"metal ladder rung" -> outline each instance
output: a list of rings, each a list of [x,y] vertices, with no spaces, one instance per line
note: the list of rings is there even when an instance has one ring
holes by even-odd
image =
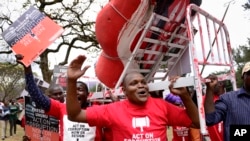
[[[155,18],[157,18],[163,20],[167,22],[172,22],[166,17],[162,16],[158,14],[155,14]]]
[[[166,61],[161,61],[161,65],[166,65],[166,64],[170,65],[174,65],[174,62],[172,62],[168,60]]]
[[[167,45],[166,41],[161,41],[157,39],[146,38],[146,37],[142,40],[145,42],[153,43],[158,45],[162,45],[166,46]]]
[[[145,49],[144,54],[151,54],[158,55],[163,53],[160,51],[150,50],[146,50]]]
[[[187,36],[188,35],[179,34],[178,34],[171,35],[177,39],[182,39],[188,41],[189,40]]]
[[[164,30],[160,28],[155,26],[151,26],[150,29],[150,30],[158,32],[164,35],[164,36],[169,35],[171,35],[171,33]]]
[[[158,69],[157,72],[164,72],[164,73],[168,71],[168,68],[164,69]]]
[[[174,43],[168,43],[169,48],[170,47],[174,47],[177,48],[184,49],[186,46]]]
[[[179,53],[168,53],[164,56],[175,57],[179,57]]]
[[[190,86],[194,86],[195,82],[194,84],[194,77],[180,77],[174,84],[174,88],[185,87]],[[163,88],[168,89],[168,87],[170,83],[169,81],[160,81],[162,82],[158,82],[150,83],[148,84],[149,88],[149,91],[152,91],[163,90]]]
[[[143,73],[148,73],[152,71],[149,69],[141,69],[139,70],[135,70],[140,72]]]
[[[161,80],[165,77],[152,77],[152,80]]]
[[[137,55],[140,54],[142,58],[143,55],[144,57],[144,54],[153,54],[158,55],[163,53],[160,51],[151,50],[145,49],[138,49],[137,51]]]
[[[138,61],[137,62],[137,63],[142,64],[155,64],[155,61],[147,60],[148,61],[142,60]]]

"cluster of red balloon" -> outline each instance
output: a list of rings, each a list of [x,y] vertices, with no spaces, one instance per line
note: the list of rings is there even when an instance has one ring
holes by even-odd
[[[182,1],[178,0],[154,0],[150,1],[146,0],[111,0],[99,13],[97,16],[95,30],[97,39],[100,45],[103,50],[95,66],[96,75],[101,82],[110,88],[114,88],[128,60],[136,45],[145,25],[149,19],[153,12],[164,16],[169,18],[173,22],[167,23],[160,20],[154,22],[157,26],[171,32],[175,30],[175,24],[182,22],[185,17],[186,7],[193,1],[185,0]],[[134,64],[130,66],[131,69],[140,68],[135,62]],[[156,39],[160,36],[156,36],[151,33],[146,35]],[[147,47],[147,44],[142,44],[142,48]],[[152,57],[149,59],[154,59],[154,56],[143,56],[146,57]],[[201,0],[192,0],[196,2],[201,2]],[[156,47],[157,50],[161,48]]]

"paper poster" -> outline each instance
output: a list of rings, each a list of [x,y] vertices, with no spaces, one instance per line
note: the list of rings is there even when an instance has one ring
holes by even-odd
[[[3,30],[2,36],[4,40],[8,43],[12,50],[15,54],[22,54],[24,57],[22,61],[23,64],[27,67],[47,48],[64,32],[63,28],[58,25],[52,20],[43,13],[34,7],[31,7],[23,14],[11,25],[4,31]]]
[[[69,67],[65,66],[55,65],[53,71],[52,85],[53,84],[58,84],[64,88],[64,90],[66,90],[67,84],[67,68]],[[77,80],[80,81],[81,81],[87,84],[89,91],[90,92],[98,92],[102,91],[103,87],[99,80],[95,77],[82,76]]]
[[[37,107],[35,103],[36,102],[33,102],[31,98],[27,96],[25,96],[25,118],[26,122],[25,127],[25,135],[29,136],[30,137],[32,141],[40,141],[44,140],[49,141],[58,141],[59,139],[59,121],[55,118],[51,116],[45,114],[45,111],[42,109]]]
[[[55,65],[53,71],[52,85],[53,84],[58,84],[63,87],[64,90],[66,90],[67,84],[67,66],[65,66]]]

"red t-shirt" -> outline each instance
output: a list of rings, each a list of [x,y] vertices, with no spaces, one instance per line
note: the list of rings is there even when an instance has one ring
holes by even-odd
[[[113,140],[118,141],[128,141],[135,140],[139,141],[147,139],[154,140],[159,140],[166,141],[167,139],[166,134],[166,130],[167,126],[180,126],[189,127],[192,123],[185,110],[169,103],[163,100],[149,97],[147,102],[142,106],[135,105],[126,100],[100,106],[89,107],[86,112],[87,118],[89,125],[101,127],[105,127],[110,128],[113,138]]]
[[[185,127],[175,126],[172,127],[173,133],[173,137],[172,141],[189,141],[189,128]]]
[[[223,141],[223,122],[221,122],[215,125],[211,126],[209,126],[207,127],[208,131],[211,141]],[[220,97],[216,95],[214,97],[214,102]]]
[[[187,141],[191,140],[189,138],[189,128],[180,126],[172,126],[172,128],[173,136],[172,141]],[[180,107],[184,109],[185,109],[184,107],[180,106],[178,107]]]
[[[73,140],[78,141],[76,140],[89,141],[99,141],[101,140],[99,127],[97,131],[96,127],[91,127],[86,123],[81,123],[69,121],[67,117],[66,104],[62,103],[61,103],[58,101],[51,99],[51,103],[50,110],[46,113],[49,115],[53,116],[58,119],[59,119],[59,124],[60,129],[59,136],[60,134],[59,140],[62,141],[69,141]]]

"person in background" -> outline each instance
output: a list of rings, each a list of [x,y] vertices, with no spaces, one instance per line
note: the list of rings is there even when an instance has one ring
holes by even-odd
[[[48,97],[49,97],[60,102],[60,103],[64,103],[65,101],[64,95],[64,91],[62,87],[63,86],[61,86],[58,84],[51,84],[48,89]]]
[[[131,72],[125,75],[122,85],[123,93],[128,97],[124,100],[104,105],[90,107],[85,110],[81,109],[80,105],[76,103],[77,101],[77,87],[76,85],[77,79],[83,75],[90,66],[86,66],[81,70],[83,63],[86,59],[86,56],[80,55],[69,64],[67,72],[67,92],[66,101],[68,116],[69,120],[79,122],[87,123],[92,126],[105,127],[110,128],[112,132],[112,137],[114,141],[125,140],[123,141],[136,140],[142,140],[146,139],[155,140],[167,140],[166,134],[167,126],[172,125],[199,128],[199,122],[198,111],[196,107],[185,88],[173,88],[173,84],[178,78],[171,78],[171,84],[169,87],[170,91],[175,94],[180,96],[186,108],[187,109],[182,109],[167,102],[162,99],[150,97],[148,85],[143,75],[137,72]]]
[[[172,141],[201,141],[200,131],[199,129],[183,127],[179,126],[172,126],[172,128],[173,136]],[[170,92],[167,96],[166,94],[165,100],[177,106],[185,109],[184,105],[180,97],[171,93]],[[190,96],[193,97],[191,96],[193,92],[190,92]],[[193,102],[196,103],[196,101]]]
[[[16,134],[16,129],[17,117],[18,119],[17,114],[20,112],[18,102],[17,104],[13,98],[11,101],[10,99],[10,106],[9,104],[10,112],[9,118],[10,130],[9,128],[10,136],[13,136],[11,135]]]
[[[9,107],[9,103],[5,100],[3,103],[3,105],[1,107],[1,112],[2,110],[0,119],[2,134],[2,140],[5,140],[7,137],[7,133],[6,135],[7,129],[9,118],[10,111]]]
[[[215,125],[222,121],[223,121],[223,127],[224,141],[230,141],[230,125],[250,125],[250,120],[249,116],[250,110],[249,106],[250,94],[250,62],[247,62],[244,66],[242,70],[242,74],[241,78],[243,79],[243,85],[240,89],[233,91],[227,92],[219,97],[219,99],[214,102],[214,90],[215,90],[218,83],[218,79],[213,77],[208,77],[211,81],[206,83],[207,87],[206,91],[206,95],[204,105],[206,121],[207,126],[210,126]]]
[[[219,123],[212,126],[209,126],[207,127],[210,139],[212,140],[210,141],[224,141],[223,136],[223,121],[219,122]],[[217,102],[215,101],[218,100],[220,95],[225,94],[226,90],[225,92],[225,82],[223,81],[218,81],[218,83],[214,86],[214,90],[213,95],[214,95],[213,102]],[[210,75],[209,78],[212,79],[218,79],[216,75]]]
[[[45,110],[46,114],[54,117],[59,120],[60,128],[59,135],[59,141],[80,140],[96,141],[100,141],[101,139],[100,135],[101,131],[101,128],[100,130],[95,127],[91,127],[87,124],[74,122],[69,121],[67,117],[66,105],[65,105],[63,96],[64,97],[62,89],[60,88],[56,85],[51,85],[48,91],[49,93],[49,97],[43,94],[36,84],[33,77],[32,70],[31,66],[27,67],[24,66],[25,77],[27,89],[31,97],[34,101],[38,107],[40,107]],[[88,89],[88,88],[86,84],[82,82],[77,82],[77,86],[76,91],[77,91],[76,104],[80,106],[81,108],[85,109],[90,105],[87,103]],[[74,134],[75,128],[78,128],[85,131],[84,134]],[[23,56],[17,53],[16,57],[18,62],[23,58]]]

